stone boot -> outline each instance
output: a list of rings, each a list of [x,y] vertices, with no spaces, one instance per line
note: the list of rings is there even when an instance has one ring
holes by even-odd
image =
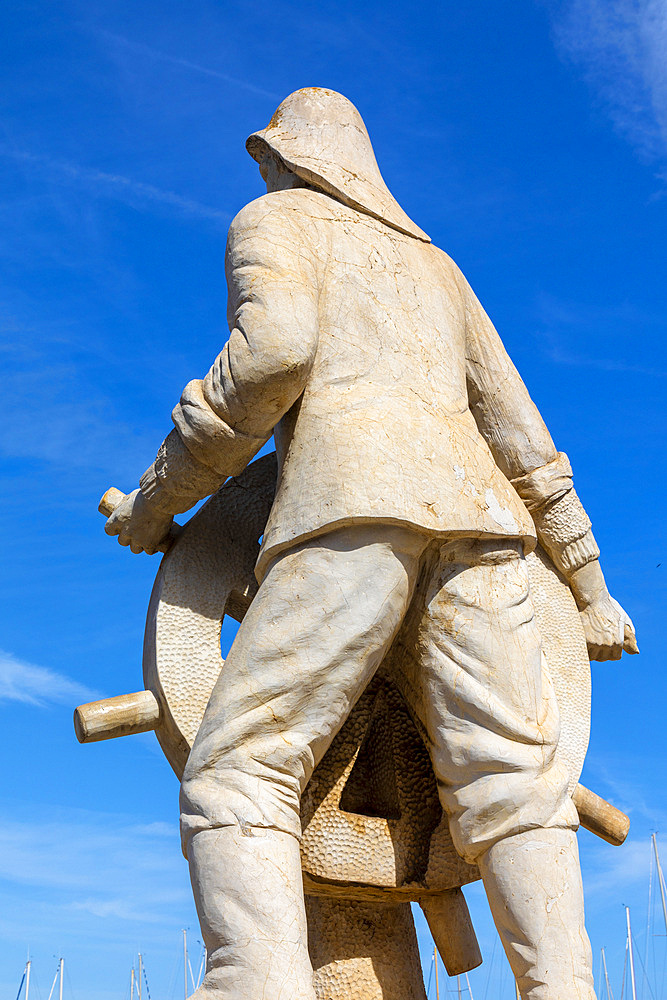
[[[299,845],[295,837],[275,830],[236,826],[203,831],[192,836],[188,850],[192,887],[208,957],[206,973],[202,984],[192,996],[192,1000],[315,1000],[312,965],[309,960]]]
[[[523,1000],[595,1000],[590,943],[584,925],[584,904],[576,834],[570,830],[549,829],[530,831],[499,841],[482,856],[479,865],[492,913]]]

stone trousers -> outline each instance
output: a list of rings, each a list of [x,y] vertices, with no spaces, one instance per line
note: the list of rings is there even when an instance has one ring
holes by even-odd
[[[473,863],[499,840],[533,829],[576,828],[579,819],[567,791],[568,776],[554,758],[560,727],[555,695],[543,661],[539,631],[534,620],[526,566],[520,541],[460,539],[436,542],[408,528],[376,524],[342,528],[294,547],[273,561],[238,632],[210,700],[184,773],[181,794],[181,828],[185,855],[193,833],[222,827],[265,828],[300,836],[300,797],[313,771],[394,642],[402,644],[402,690],[427,739],[440,794],[456,848],[463,858]]]

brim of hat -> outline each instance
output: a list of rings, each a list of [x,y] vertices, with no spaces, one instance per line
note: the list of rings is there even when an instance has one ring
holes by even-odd
[[[269,151],[278,157],[286,168],[298,176],[307,183],[321,190],[345,204],[378,220],[396,230],[423,242],[430,243],[430,237],[411,220],[396,201],[386,187],[381,191],[374,185],[374,201],[378,204],[379,211],[364,203],[363,196],[355,197],[353,175],[341,168],[341,174],[348,173],[344,179],[352,189],[347,191],[323,175],[314,164],[310,166],[291,161],[283,155],[267,137],[268,128],[250,135],[246,141],[246,150],[259,164]]]

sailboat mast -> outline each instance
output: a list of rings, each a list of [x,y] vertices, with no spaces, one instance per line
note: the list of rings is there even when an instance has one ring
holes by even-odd
[[[435,974],[436,1000],[440,1000],[439,986],[438,967],[438,956],[437,949],[434,945],[434,952]]]
[[[198,988],[201,984],[203,976],[205,970],[206,958],[207,957],[206,948],[204,947],[202,952],[202,956],[198,972],[197,982],[195,988]]]
[[[58,965],[52,984],[51,988],[49,993],[48,1000],[51,1000],[55,986],[59,976],[60,970],[60,966]]]
[[[606,988],[607,1000],[613,1000],[613,994],[610,987],[608,973],[607,969],[605,949],[603,947],[601,953],[604,973],[605,983]]]
[[[138,994],[139,1000],[141,1000],[142,996],[142,970],[143,972],[142,956],[140,952],[138,955]]]
[[[30,977],[31,969],[31,961],[32,960],[28,959],[26,965],[25,973],[26,977],[26,981],[25,1000],[29,1000]]]
[[[183,950],[184,972],[184,1000],[187,1000],[188,992],[187,970],[188,966],[187,945],[187,933],[186,929],[183,929]]]
[[[652,839],[655,856],[658,879],[660,889],[664,921],[666,933],[667,933],[667,903],[665,889],[665,882],[659,856],[656,835],[652,833]]]
[[[466,982],[470,1000],[474,1000],[468,976],[468,974],[466,971],[465,976]]]
[[[460,975],[457,975],[457,988],[458,996],[459,1000],[461,1000],[462,995],[461,986],[461,979]]]
[[[130,996],[130,1000],[134,1000],[135,986],[135,970],[133,965],[131,972]]]
[[[59,1000],[63,1000],[63,989],[64,967],[64,960],[61,956],[59,966],[60,973],[59,980]]]
[[[26,980],[26,973],[27,965],[24,969],[18,990],[16,1000],[19,1000],[23,986],[23,985]]]
[[[633,1000],[637,1000],[635,975],[634,966],[634,959],[632,939],[629,907],[626,906],[626,916],[628,940],[628,948],[630,971],[632,991],[632,996]]]

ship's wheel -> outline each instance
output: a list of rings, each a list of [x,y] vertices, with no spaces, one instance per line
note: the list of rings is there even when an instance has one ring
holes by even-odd
[[[401,657],[394,651],[367,688],[311,778],[302,801],[302,865],[308,904],[309,936],[318,996],[325,1000],[342,1000],[352,995],[369,1000],[425,1000],[409,902],[420,902],[451,976],[478,966],[481,958],[460,886],[479,878],[479,871],[456,855],[440,804],[428,753],[394,681]],[[146,627],[143,664],[145,691],[78,708],[77,731],[82,742],[154,728],[165,755],[180,778],[211,693],[224,665],[219,641],[225,614],[241,621],[257,589],[254,572],[261,537],[273,501],[276,478],[276,455],[268,455],[249,466],[242,475],[227,482],[189,521],[161,562],[150,601]],[[579,616],[570,588],[540,547],[527,558],[535,614],[542,633],[544,654],[557,694],[562,720],[558,753],[569,769],[571,791],[581,813],[592,812],[587,825],[612,840],[620,841],[618,812],[578,784],[588,744],[590,724],[590,666]]]

